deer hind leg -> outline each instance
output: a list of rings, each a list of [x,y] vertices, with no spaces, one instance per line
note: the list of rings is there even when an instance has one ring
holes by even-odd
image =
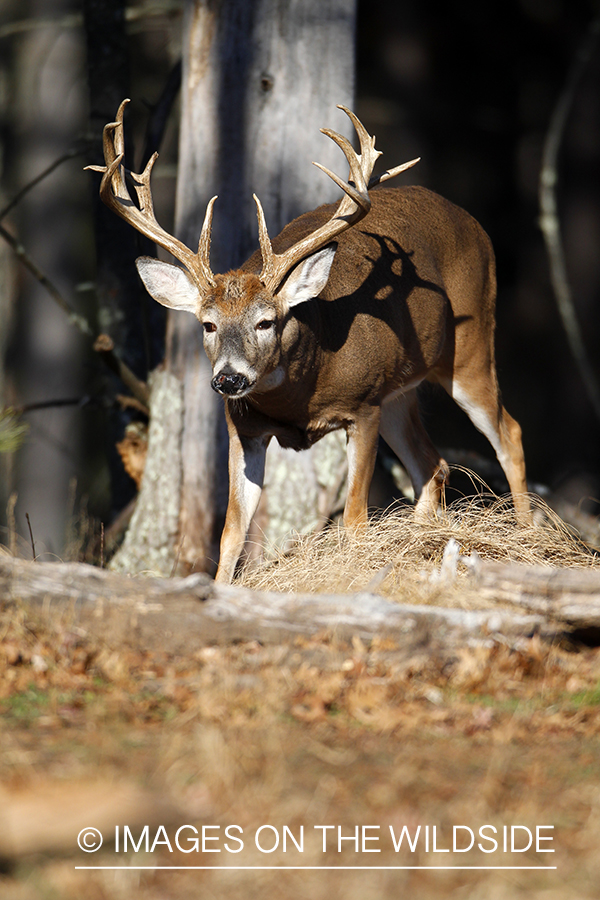
[[[383,402],[379,432],[403,464],[411,480],[417,501],[414,515],[423,521],[436,515],[441,503],[445,484],[449,474],[448,466],[432,443],[421,421],[418,408],[416,389]]]
[[[520,426],[509,414],[503,406],[493,368],[487,367],[489,374],[483,381],[480,373],[469,372],[460,378],[455,375],[452,379],[441,379],[442,385],[459,406],[465,411],[475,426],[490,442],[506,476],[512,495],[517,518],[520,524],[527,525],[531,523],[532,519],[526,479],[525,463]]]

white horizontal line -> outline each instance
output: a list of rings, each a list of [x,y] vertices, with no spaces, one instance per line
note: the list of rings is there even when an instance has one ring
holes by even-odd
[[[224,871],[251,870],[310,870],[314,871],[325,870],[421,870],[487,870],[491,871],[510,870],[556,870],[558,866],[407,866],[378,866],[373,866],[75,866],[75,870],[176,870],[180,871],[191,870],[220,870]]]

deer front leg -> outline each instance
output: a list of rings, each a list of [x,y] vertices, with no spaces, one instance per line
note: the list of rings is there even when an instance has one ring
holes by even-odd
[[[358,531],[367,524],[368,496],[376,459],[381,411],[379,407],[370,407],[347,429],[348,447],[348,483],[347,496],[344,512],[344,525],[351,533]]]
[[[241,554],[250,523],[258,505],[264,480],[266,450],[269,441],[268,437],[249,438],[240,436],[234,426],[230,426],[229,431],[230,444],[229,453],[229,498],[225,524],[221,539],[219,564],[215,578],[215,582],[228,583],[232,581],[236,565]]]

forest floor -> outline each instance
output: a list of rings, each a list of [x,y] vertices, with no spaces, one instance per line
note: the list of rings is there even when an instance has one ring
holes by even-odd
[[[13,598],[0,607],[0,900],[206,898],[330,898],[445,897],[494,900],[523,897],[545,900],[597,897],[600,873],[600,650],[559,640],[551,642],[539,638],[468,640],[454,646],[428,641],[408,649],[385,637],[342,639],[331,632],[282,640],[202,641],[191,655],[177,655],[158,646],[139,647],[134,635],[109,640]],[[583,551],[578,565],[595,567],[598,562]],[[103,834],[103,848],[91,853],[98,837],[90,828]],[[567,557],[575,551],[561,535]]]

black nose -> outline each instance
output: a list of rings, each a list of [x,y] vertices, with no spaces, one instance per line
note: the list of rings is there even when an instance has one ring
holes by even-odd
[[[212,378],[211,385],[214,390],[222,394],[233,395],[243,392],[249,387],[249,381],[247,377],[238,373],[221,372]]]

